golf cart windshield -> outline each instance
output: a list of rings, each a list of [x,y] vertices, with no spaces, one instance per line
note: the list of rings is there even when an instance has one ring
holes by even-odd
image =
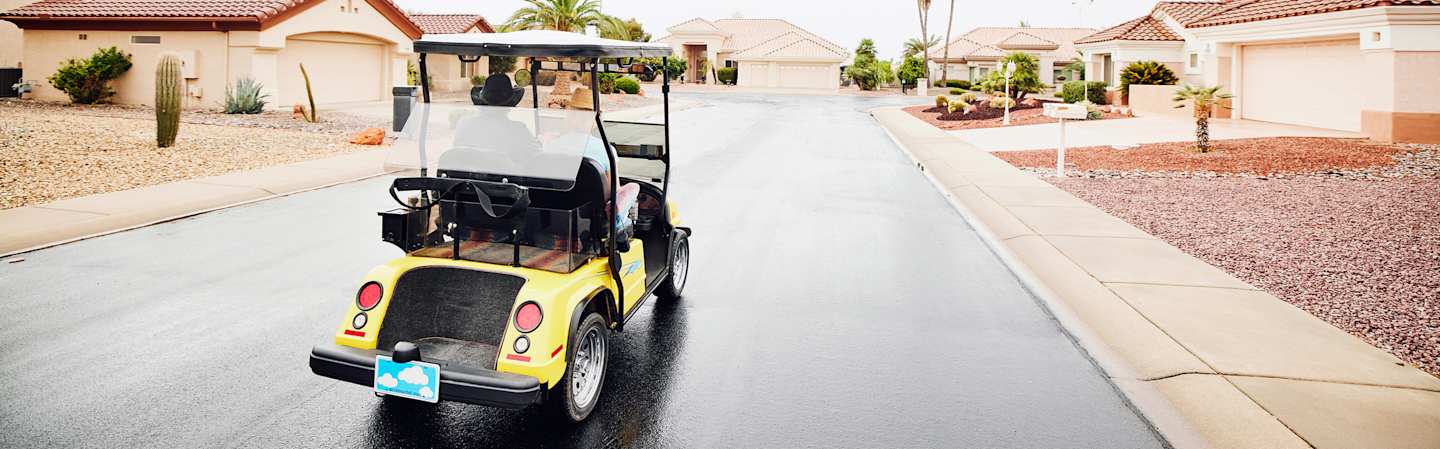
[[[387,168],[426,170],[430,176],[444,176],[514,183],[531,187],[555,190],[568,190],[574,187],[581,160],[587,155],[600,161],[608,161],[596,127],[595,112],[579,110],[535,109],[441,103],[420,103],[412,112],[386,163]]]

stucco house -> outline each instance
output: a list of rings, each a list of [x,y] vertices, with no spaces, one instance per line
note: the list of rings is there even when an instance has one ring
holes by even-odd
[[[657,40],[671,45],[678,56],[687,59],[686,81],[714,84],[718,81],[710,74],[717,67],[737,67],[737,86],[827,89],[838,89],[840,84],[840,67],[849,57],[848,51],[835,43],[781,19],[728,18],[711,21],[699,17],[667,28],[670,34]],[[707,66],[706,74],[698,71],[703,62]]]
[[[23,50],[23,32],[11,22],[0,21],[0,68],[21,68],[21,57]],[[0,0],[0,11],[4,11],[19,8],[37,0]]]
[[[1079,56],[1073,44],[1075,40],[1094,33],[1095,29],[1085,28],[1032,27],[981,27],[969,31],[952,40],[947,45],[938,45],[930,49],[930,80],[940,80],[942,72],[942,64],[948,65],[945,75],[952,80],[978,81],[983,79],[996,69],[998,60],[1012,52],[1023,52],[1035,56],[1039,62],[1041,81],[1047,84],[1054,84],[1056,78],[1063,76],[1073,80],[1077,74],[1070,73],[1064,68]],[[948,59],[944,56],[949,46]]]
[[[461,62],[458,57],[432,57],[427,62],[427,70],[432,80],[431,88],[436,91],[459,91],[468,90],[471,86],[470,77],[474,75],[488,76],[488,57],[483,57],[475,62]],[[488,21],[478,14],[417,14],[411,13],[410,18],[426,34],[493,33],[496,31]],[[418,57],[413,57],[411,63],[418,63]]]
[[[1440,142],[1440,37],[1440,0],[1188,0],[1158,2],[1150,13],[1079,40],[1076,46],[1083,51],[1089,77],[1115,83],[1127,63],[1149,59],[1167,64],[1189,84],[1220,85],[1233,95],[1231,117],[1358,132],[1378,141]]]
[[[44,82],[66,58],[88,57],[99,48],[115,46],[133,56],[134,68],[112,83],[117,93],[112,102],[143,105],[154,102],[154,67],[161,53],[177,53],[184,62],[186,107],[212,107],[223,102],[225,87],[239,78],[253,78],[264,85],[272,103],[281,107],[305,101],[305,88],[298,65],[304,63],[311,80],[316,102],[327,104],[387,99],[391,85],[404,83],[413,40],[421,36],[422,30],[389,0],[45,0],[1,13],[0,18],[18,26],[24,33],[22,58],[26,79],[37,80],[34,93],[37,99],[64,101],[68,96]]]

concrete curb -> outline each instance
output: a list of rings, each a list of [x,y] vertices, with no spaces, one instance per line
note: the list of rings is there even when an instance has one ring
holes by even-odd
[[[870,111],[900,147],[1046,307],[1149,422],[1175,447],[1251,448],[1256,447],[1440,447],[1440,381],[1294,307],[1172,247],[1082,201],[892,106]],[[1328,402],[1308,399],[1327,394]],[[1377,433],[1373,425],[1392,430]]]
[[[86,196],[0,211],[0,258],[233,207],[362,180],[395,172],[384,170],[385,148],[320,159],[264,168]]]

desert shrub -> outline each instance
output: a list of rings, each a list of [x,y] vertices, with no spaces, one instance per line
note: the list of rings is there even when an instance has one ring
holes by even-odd
[[[1103,114],[1095,103],[1088,101],[1082,101],[1075,103],[1085,107],[1087,111],[1087,120],[1094,120],[1103,118]]]
[[[533,82],[541,86],[553,86],[556,81],[557,75],[556,71],[540,70]]]
[[[668,74],[671,80],[676,80],[685,72],[688,66],[685,60],[678,58],[668,58],[662,68],[662,58],[654,57],[656,58],[641,58],[636,61],[654,67],[658,71],[662,71]],[[646,81],[653,81],[654,77],[647,77]]]
[[[968,90],[973,87],[971,82],[966,80],[956,80],[955,82],[957,88]]]
[[[121,76],[132,67],[131,55],[120,51],[116,46],[97,50],[89,59],[72,58],[65,61],[55,73],[48,78],[51,85],[67,94],[73,103],[93,104],[105,101],[116,93],[109,86],[109,82]]]
[[[935,99],[935,107],[945,107],[950,103],[949,98],[943,95],[938,95]]]
[[[1086,100],[1094,104],[1105,104],[1105,91],[1107,84],[1102,81],[1071,81],[1063,85],[1061,93],[1061,98],[1068,103],[1076,103]],[[1088,94],[1088,100],[1086,97],[1086,83],[1089,83]]]
[[[736,84],[738,73],[737,67],[723,67],[718,69],[717,70],[717,79],[721,84],[732,85]]]
[[[946,80],[945,83],[946,87],[963,89],[968,86],[969,83],[961,80]]]
[[[1000,95],[996,95],[989,100],[989,105],[991,108],[1000,109],[1006,108],[1007,106],[1013,109],[1016,105],[1016,101],[1014,99]]]
[[[965,92],[960,95],[959,99],[964,102],[968,104],[973,103],[977,100],[978,96],[976,94],[969,92]]]
[[[965,93],[966,93],[966,91],[962,89],[957,88],[953,88],[948,91],[952,95],[961,95]]]
[[[1128,88],[1130,84],[1149,85],[1174,85],[1179,81],[1174,72],[1168,67],[1156,61],[1139,61],[1130,64],[1123,69],[1120,75],[1122,92],[1128,95]]]
[[[614,73],[599,73],[600,76],[598,84],[598,88],[602,94],[610,94],[616,92],[615,83],[621,76],[621,75]]]
[[[639,83],[634,79],[627,77],[623,77],[615,80],[615,88],[618,90],[628,94],[638,94],[640,89]]]
[[[528,86],[531,80],[529,70],[521,69],[514,72],[513,77],[513,82],[518,86]]]
[[[472,86],[483,86],[487,78],[486,76],[480,75],[472,75],[469,80]]]
[[[251,78],[240,78],[231,86],[226,86],[224,109],[225,114],[257,114],[262,112],[267,102],[263,99],[269,96],[262,93],[263,85]]]

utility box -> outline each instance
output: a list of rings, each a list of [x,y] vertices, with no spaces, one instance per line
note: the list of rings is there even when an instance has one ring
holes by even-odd
[[[1077,104],[1053,103],[1046,103],[1044,106],[1044,115],[1048,117],[1064,119],[1086,119],[1088,114],[1087,107]]]

